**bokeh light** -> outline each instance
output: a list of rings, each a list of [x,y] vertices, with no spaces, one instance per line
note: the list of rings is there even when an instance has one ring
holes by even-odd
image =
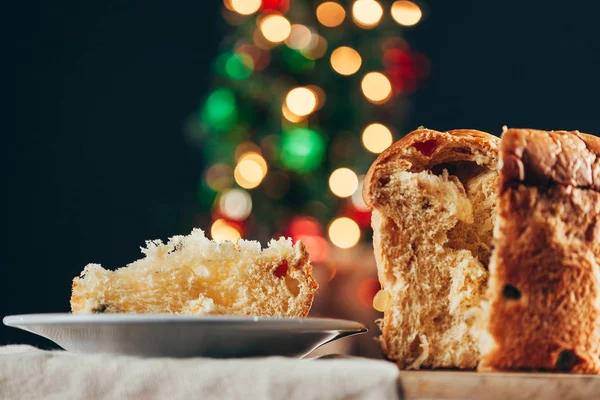
[[[235,151],[235,159],[239,162],[242,157],[246,157],[251,153],[257,153],[259,156],[261,153],[261,148],[256,144],[250,141],[245,141],[236,146]]]
[[[309,50],[307,49],[301,51],[288,48],[286,48],[281,50],[283,61],[292,73],[300,73],[304,74],[308,73],[313,70],[315,66],[315,62],[304,55],[304,52]]]
[[[356,190],[352,195],[351,200],[353,207],[360,212],[367,212],[369,209],[365,203],[362,195],[364,182],[364,175],[359,176],[359,182],[358,186]]]
[[[378,154],[382,152],[390,146],[393,142],[393,137],[391,132],[386,126],[379,123],[374,123],[367,126],[364,130],[362,136],[362,141],[365,148],[369,151],[373,153]]]
[[[293,123],[297,123],[302,121],[306,119],[305,116],[299,116],[291,112],[288,108],[285,102],[282,105],[282,114],[286,120],[287,120]]]
[[[351,219],[346,217],[341,217],[336,219],[330,224],[328,232],[331,242],[338,247],[344,249],[350,248],[356,245],[361,237],[360,229],[357,223]]]
[[[229,5],[233,11],[235,11],[240,14],[245,15],[250,15],[258,11],[261,5],[261,0],[229,0]]]
[[[290,223],[288,230],[289,230],[289,235],[293,238],[302,235],[314,236],[318,236],[322,234],[322,227],[320,223],[315,219],[310,217],[295,217]]]
[[[359,70],[362,63],[362,59],[359,53],[355,50],[351,48],[346,46],[342,46],[334,50],[331,55],[330,60],[333,69],[338,73],[345,76],[354,74]]]
[[[258,186],[262,180],[262,171],[258,163],[252,160],[246,160],[239,163],[238,164],[235,169],[234,174],[235,179],[238,185],[246,189],[250,189],[254,188]]]
[[[230,0],[223,0],[224,5],[227,10],[234,11],[234,9],[231,3],[233,2]]]
[[[204,177],[206,183],[209,188],[215,191],[221,191],[225,189],[230,187],[233,183],[233,172],[232,168],[227,165],[223,164],[215,164],[206,170]]]
[[[253,31],[252,39],[254,43],[259,49],[267,51],[271,49],[277,45],[277,43],[274,43],[266,39],[263,34],[259,27]]]
[[[305,244],[310,256],[311,261],[316,262],[321,262],[326,261],[330,245],[326,239],[322,237],[323,229],[320,223],[316,219],[309,217],[295,217],[290,223],[288,230],[288,232],[294,241],[300,240]]]
[[[315,109],[316,110],[317,110],[321,109],[324,105],[326,101],[326,95],[323,89],[315,85],[310,85],[305,87],[310,90],[314,93],[314,94],[316,98],[317,102]]]
[[[260,154],[254,153],[247,153],[240,158],[234,172],[234,177],[237,184],[245,189],[251,189],[256,187],[261,183],[267,172],[267,165],[265,160]]]
[[[264,51],[257,46],[248,42],[243,44],[239,45],[235,51],[236,54],[245,54],[251,57],[253,62],[253,66],[254,70],[261,70],[265,68],[270,62],[270,55],[268,51]]]
[[[260,166],[263,178],[267,173],[268,169],[268,167],[266,161],[262,156],[261,154],[255,151],[249,151],[249,152],[242,154],[238,159],[238,163],[246,160],[250,160],[256,163]]]
[[[329,186],[334,195],[344,198],[345,197],[350,197],[357,190],[359,183],[358,178],[355,172],[348,168],[338,168],[331,173],[329,180]]]
[[[265,17],[261,20],[260,25],[260,29],[264,37],[269,41],[275,43],[279,43],[285,41],[291,33],[291,27],[290,23],[286,18],[281,15],[276,14],[272,14]]]
[[[285,168],[298,172],[308,172],[312,171],[320,166],[323,160],[325,153],[325,142],[322,136],[312,129],[300,127],[296,127],[283,133],[281,141],[280,152],[280,158],[281,162]]]
[[[208,97],[204,105],[201,116],[204,123],[215,129],[224,130],[229,129],[237,120],[237,112],[235,94],[230,90],[223,87],[212,92]]]
[[[377,72],[370,72],[365,75],[361,83],[361,88],[366,98],[370,101],[377,104],[385,102],[391,96],[392,90],[391,84],[388,78],[384,74]]]
[[[312,37],[312,33],[310,29],[304,25],[299,24],[291,25],[291,33],[285,41],[286,45],[291,48],[298,50],[302,50],[309,47],[311,43]]]
[[[310,260],[315,263],[323,262],[327,260],[330,246],[327,240],[321,236],[300,235],[296,238],[304,243],[310,256]]]
[[[339,4],[335,2],[329,1],[321,4],[317,7],[316,13],[318,21],[323,25],[327,27],[335,27],[340,25],[345,19],[346,13],[343,7]]]
[[[300,116],[305,116],[309,114],[314,111],[317,105],[317,99],[315,93],[309,89],[304,87],[299,87],[291,90],[287,95],[285,101],[287,108],[294,114]]]
[[[353,18],[355,22],[359,27],[367,29],[375,27],[379,22],[383,15],[383,9],[381,5],[377,1],[373,0],[356,0],[352,6],[352,10]]]
[[[291,0],[262,0],[261,12],[262,11],[267,11],[272,10],[277,11],[282,13],[286,13],[288,11],[289,7],[289,1]]]
[[[241,238],[240,232],[233,226],[223,219],[218,219],[211,225],[211,235],[213,240],[218,241],[232,241],[234,242]]]
[[[421,20],[422,16],[422,11],[419,6],[411,1],[405,1],[403,0],[394,2],[391,8],[391,14],[393,19],[399,24],[405,26],[412,26],[417,24]]]
[[[367,278],[360,282],[357,288],[357,297],[361,305],[366,308],[371,308],[373,304],[374,297],[379,291],[381,287],[379,281],[375,278]]]
[[[324,56],[327,50],[328,45],[326,40],[321,35],[317,34],[312,34],[311,41],[310,45],[306,49],[302,50],[302,55],[307,58],[311,60],[315,60],[320,58]]]
[[[225,71],[228,76],[233,79],[238,80],[242,80],[248,78],[252,73],[254,69],[254,61],[251,56],[245,53],[235,53],[230,56],[227,60],[225,66]]]
[[[233,220],[240,221],[245,220],[250,214],[252,210],[252,201],[251,197],[247,191],[240,189],[231,189],[223,192],[219,199],[219,208],[222,214],[226,217]]]

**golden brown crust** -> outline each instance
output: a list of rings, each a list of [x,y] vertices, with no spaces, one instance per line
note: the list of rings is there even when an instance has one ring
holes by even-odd
[[[594,136],[574,131],[546,131],[527,129],[508,129],[503,133],[502,142],[503,179],[501,183],[501,191],[515,182],[529,185],[542,186],[550,184],[558,184],[600,190],[600,161],[597,156],[600,152],[600,139]]]
[[[306,247],[302,241],[297,241],[296,245],[299,250],[300,256],[297,262],[297,266],[302,266],[301,268],[305,275],[306,282],[310,289],[310,293],[305,300],[305,304],[302,310],[299,315],[299,317],[307,317],[312,307],[313,302],[315,293],[319,286],[317,282],[314,278],[312,274],[312,265],[310,261],[310,256],[306,248]]]
[[[500,140],[496,137],[482,131],[467,129],[452,130],[445,132],[437,131],[420,127],[396,142],[380,155],[373,163],[365,177],[363,188],[363,198],[366,204],[372,209],[377,199],[378,190],[382,184],[381,179],[388,175],[392,171],[412,170],[419,171],[427,169],[436,164],[447,162],[468,161],[474,161],[481,165],[487,165],[495,169],[495,162]],[[417,149],[420,143],[424,146],[420,148],[425,152]],[[429,155],[429,150],[433,148],[433,150]]]
[[[80,312],[81,309],[83,309],[83,305],[84,299],[79,294],[79,277],[75,277],[72,281],[72,292],[70,302],[71,311],[74,313]]]
[[[494,369],[501,370],[516,369],[587,373],[600,373],[600,195],[597,191],[599,181],[596,157],[599,147],[599,139],[576,132],[549,132],[510,128],[503,133],[501,155],[502,164],[499,202],[494,242],[496,247],[490,267],[488,331],[491,340],[489,350],[483,356],[479,370]]]

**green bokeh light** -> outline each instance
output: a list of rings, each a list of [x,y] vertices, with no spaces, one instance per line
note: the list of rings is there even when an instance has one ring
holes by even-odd
[[[236,123],[238,116],[235,95],[232,91],[226,88],[221,88],[214,91],[208,96],[201,114],[202,121],[212,128],[219,130],[226,130],[230,128]]]
[[[296,72],[309,72],[313,70],[315,66],[315,61],[307,58],[300,52],[296,50],[290,49],[286,47],[282,49],[283,58],[288,67],[291,71]]]
[[[216,73],[220,76],[224,78],[228,78],[228,76],[226,70],[226,66],[227,62],[232,55],[233,54],[229,52],[226,52],[219,54],[215,61],[213,65],[213,67]]]
[[[322,136],[315,131],[307,128],[297,127],[283,134],[281,145],[280,159],[285,168],[298,172],[309,172],[314,170],[319,167],[323,160],[325,153],[325,142]]]
[[[254,68],[254,63],[252,59],[248,54],[242,53],[237,53],[231,55],[227,60],[225,64],[225,71],[228,76],[233,79],[238,80],[243,80],[251,76]]]

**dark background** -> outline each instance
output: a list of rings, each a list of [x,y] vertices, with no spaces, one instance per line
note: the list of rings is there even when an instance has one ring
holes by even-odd
[[[226,28],[219,13],[221,1],[100,1],[70,2],[58,1],[21,2],[8,25],[15,38],[14,55],[4,53],[4,64],[14,63],[14,98],[9,100],[7,123],[2,125],[2,162],[9,164],[4,168],[3,203],[3,247],[0,264],[0,316],[24,313],[68,312],[71,281],[89,261],[113,268],[136,259],[144,240],[188,232],[197,223],[189,218],[202,162],[186,143],[182,134],[185,118],[194,111],[210,84],[210,66]],[[600,114],[596,97],[600,81],[600,29],[597,22],[599,7],[590,1],[428,1],[429,17],[415,28],[406,30],[407,41],[431,59],[432,75],[415,97],[409,127],[425,126],[436,129],[475,128],[498,134],[502,126],[573,129],[600,134]],[[0,326],[0,344],[25,343],[49,346],[36,336]]]

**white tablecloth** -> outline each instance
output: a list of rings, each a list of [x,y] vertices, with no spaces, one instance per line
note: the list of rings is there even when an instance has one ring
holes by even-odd
[[[296,399],[300,400],[321,399],[398,399],[398,370],[394,364],[389,362],[356,358],[299,360],[277,357],[258,359],[232,359],[224,360],[197,358],[186,359],[154,358],[148,359],[108,354],[85,355],[58,351],[44,351],[28,346],[0,346],[0,399],[152,399]]]

